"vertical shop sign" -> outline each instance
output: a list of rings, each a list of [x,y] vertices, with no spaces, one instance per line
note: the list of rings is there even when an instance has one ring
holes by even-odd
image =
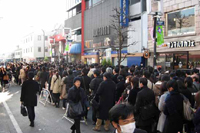
[[[157,46],[161,46],[164,42],[163,30],[163,26],[161,25],[157,25],[156,27],[157,41]]]
[[[128,19],[129,11],[129,0],[121,0],[121,26],[126,27],[128,27],[129,17]]]

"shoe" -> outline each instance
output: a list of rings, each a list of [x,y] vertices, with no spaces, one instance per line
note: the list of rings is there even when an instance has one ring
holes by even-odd
[[[100,131],[100,130],[95,128],[94,126],[93,131],[101,132]]]
[[[66,110],[66,108],[62,107],[63,110]]]
[[[30,125],[32,127],[34,127],[34,122],[31,122]]]

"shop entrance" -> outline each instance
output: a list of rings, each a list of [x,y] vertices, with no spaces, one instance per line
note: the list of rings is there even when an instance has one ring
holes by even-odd
[[[159,53],[157,60],[157,65],[160,66],[161,66],[164,71],[170,70],[183,69],[188,69],[189,67],[188,68],[189,64],[189,52],[172,52],[168,53]]]

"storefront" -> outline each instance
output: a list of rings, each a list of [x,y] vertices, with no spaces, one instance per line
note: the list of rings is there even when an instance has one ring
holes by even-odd
[[[160,48],[157,48],[158,52],[157,57],[157,66],[160,66],[164,69],[162,70],[187,69],[196,68],[200,68],[200,48],[199,43],[198,43],[193,40],[186,40],[184,41],[180,38],[181,41],[175,41],[167,43]]]

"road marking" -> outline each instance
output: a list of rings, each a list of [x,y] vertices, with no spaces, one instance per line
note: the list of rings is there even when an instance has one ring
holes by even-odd
[[[13,124],[15,129],[16,129],[17,133],[23,133],[20,128],[16,120],[13,115],[6,102],[4,100],[3,104],[11,120]]]

